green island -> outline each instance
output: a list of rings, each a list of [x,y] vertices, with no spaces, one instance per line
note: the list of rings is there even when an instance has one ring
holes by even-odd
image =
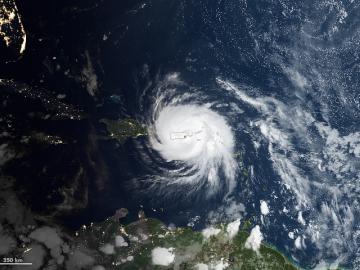
[[[108,119],[101,119],[100,122],[105,124],[110,137],[111,138],[116,140],[120,143],[123,143],[126,139],[131,138],[135,138],[139,136],[142,136],[147,135],[147,129],[140,123],[136,120],[129,118],[125,118],[127,119],[120,119],[116,120]]]
[[[212,228],[217,234],[206,235],[202,232],[194,231],[190,228],[168,228],[158,220],[150,218],[141,217],[138,221],[123,226],[116,218],[109,218],[103,222],[84,227],[76,233],[78,242],[83,244],[86,249],[97,250],[96,260],[100,268],[111,269],[137,270],[146,269],[177,269],[184,270],[188,269],[209,270],[213,269],[244,270],[254,270],[258,269],[267,270],[294,270],[298,269],[284,256],[280,252],[262,243],[257,251],[244,247],[249,234],[248,230],[252,225],[247,220],[231,238],[225,223]],[[158,251],[160,261],[154,261],[154,251]]]

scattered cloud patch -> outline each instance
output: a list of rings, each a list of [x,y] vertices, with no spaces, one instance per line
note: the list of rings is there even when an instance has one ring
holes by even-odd
[[[233,199],[227,199],[226,202],[217,209],[209,212],[208,217],[209,221],[212,223],[217,223],[220,221],[222,222],[242,218],[242,215],[245,211],[245,205],[236,201]]]
[[[228,224],[226,230],[230,239],[231,239],[236,236],[239,230],[240,223],[240,219],[238,219]]]
[[[295,240],[294,242],[295,246],[297,249],[301,249],[301,238],[299,235]]]
[[[202,231],[202,235],[206,238],[208,239],[209,238],[212,236],[218,235],[219,234],[221,230],[217,228],[212,227],[208,227],[210,228],[207,228]]]
[[[297,249],[301,249],[306,248],[305,239],[305,237],[303,236],[299,236],[295,239],[294,244]]]
[[[269,208],[268,205],[266,201],[261,200],[260,203],[260,208],[262,215],[266,216],[267,215],[268,215],[270,211],[269,212]]]
[[[90,57],[90,55],[88,51],[86,51],[85,54],[86,60],[86,64],[83,69],[82,72],[83,79],[86,83],[86,88],[89,94],[90,95],[94,97],[98,89],[98,79]]]
[[[208,265],[201,263],[195,265],[196,269],[197,270],[208,270],[209,269]]]
[[[103,245],[98,249],[102,252],[108,255],[110,255],[115,253],[114,246],[111,244],[107,243]]]
[[[298,222],[304,226],[306,225],[306,223],[302,215],[302,213],[300,210],[298,213],[298,219],[297,217]]]
[[[60,237],[55,229],[47,226],[43,226],[43,227],[38,228],[29,234],[29,238],[33,239],[39,242],[44,244],[49,250],[50,248],[50,255],[56,260],[58,264],[62,264],[64,260],[64,256],[62,254],[62,247],[63,241]]]
[[[211,269],[216,270],[222,270],[226,269],[229,265],[229,263],[225,262],[222,260],[218,262],[213,265],[211,265]]]
[[[303,89],[308,85],[308,81],[307,80],[299,71],[292,69],[289,68],[284,71],[288,74],[288,76],[289,78],[294,85],[302,89]]]
[[[157,247],[153,249],[151,253],[152,259],[152,263],[155,265],[167,266],[174,262],[175,256],[174,252],[174,248],[169,248]]]
[[[262,241],[263,240],[263,236],[258,225],[256,225],[251,231],[250,235],[247,239],[245,243],[245,247],[249,249],[251,249],[257,252],[258,252],[259,249]]]
[[[127,261],[133,261],[134,259],[134,257],[133,256],[129,256],[125,259],[127,259]]]
[[[118,247],[124,247],[128,246],[128,244],[122,236],[118,235],[115,238],[115,246]]]
[[[51,249],[55,248],[59,246],[63,243],[62,239],[60,238],[55,229],[47,226],[45,226],[37,229],[30,233],[29,238],[36,240],[39,242],[44,244],[47,248]]]

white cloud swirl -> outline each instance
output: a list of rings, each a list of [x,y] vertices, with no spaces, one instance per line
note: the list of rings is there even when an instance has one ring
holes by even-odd
[[[190,193],[201,188],[206,188],[205,195],[211,195],[220,190],[230,193],[235,188],[235,176],[237,168],[236,162],[234,158],[234,144],[235,144],[233,132],[225,117],[213,109],[211,103],[198,104],[193,102],[189,102],[188,96],[170,95],[165,97],[161,94],[154,103],[152,118],[148,128],[150,146],[160,155],[162,159],[168,162],[169,168],[161,169],[162,175],[155,176],[152,180],[156,183],[168,188],[171,193],[173,189],[167,187],[172,184],[185,185],[189,186],[186,190]],[[167,93],[174,93],[170,88]]]

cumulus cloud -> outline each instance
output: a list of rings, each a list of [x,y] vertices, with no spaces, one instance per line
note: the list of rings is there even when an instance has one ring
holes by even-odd
[[[239,230],[240,223],[240,219],[238,219],[228,224],[226,230],[230,239],[231,239],[236,236]]]
[[[63,255],[61,255],[62,251],[62,247],[63,241],[60,237],[55,229],[47,226],[43,226],[43,227],[38,228],[29,234],[29,238],[33,239],[39,242],[44,244],[49,250],[50,248],[50,255],[60,264],[62,263],[64,259]]]
[[[297,249],[301,249],[302,247],[301,242],[301,238],[299,235],[295,240],[294,242],[295,246]]]
[[[219,234],[221,230],[217,228],[211,227],[207,228],[206,227],[203,231],[202,229],[202,235],[206,238],[210,238],[212,236]]]
[[[229,263],[228,262],[224,262],[222,259],[221,261],[219,261],[211,265],[211,269],[214,270],[222,270],[226,269],[229,265]]]
[[[261,200],[260,203],[260,209],[263,216],[264,214],[264,216],[269,214],[270,210],[269,212],[269,208],[268,205],[266,201]]]
[[[209,269],[208,265],[201,263],[199,263],[195,265],[196,269],[197,270],[208,270]]]
[[[251,249],[257,252],[258,252],[261,245],[262,239],[263,241],[263,236],[258,225],[256,225],[251,231],[251,232],[245,243],[245,247],[249,249]]]
[[[128,244],[122,236],[118,235],[115,238],[115,246],[118,247],[124,247],[128,246]]]
[[[167,266],[174,262],[175,257],[174,250],[173,248],[169,248],[157,247],[153,249],[151,253],[152,259],[152,263],[155,265]]]
[[[57,233],[55,229],[47,226],[45,226],[37,229],[30,233],[29,238],[31,238],[38,241],[39,242],[43,243],[47,248],[51,249],[56,247],[62,244],[63,242],[62,240]]]
[[[98,249],[105,254],[110,255],[115,253],[114,246],[111,244],[107,243],[103,245]]]

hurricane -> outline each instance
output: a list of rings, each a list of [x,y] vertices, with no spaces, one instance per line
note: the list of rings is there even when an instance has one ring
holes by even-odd
[[[181,82],[176,74],[170,74],[155,88],[156,96],[151,107],[151,116],[147,120],[148,133],[147,154],[144,159],[153,161],[157,159],[157,167],[153,169],[152,175],[147,178],[151,187],[155,187],[169,194],[174,192],[174,185],[179,185],[186,190],[188,194],[193,194],[202,189],[207,197],[222,191],[230,195],[236,185],[235,179],[237,170],[237,164],[235,158],[235,146],[234,131],[226,116],[217,110],[224,104],[207,100],[190,91],[182,92],[188,86]]]
[[[190,183],[205,179],[210,186],[218,186],[218,171],[222,165],[227,178],[233,181],[234,175],[234,161],[232,157],[234,141],[231,131],[224,118],[219,115],[210,109],[203,106],[191,105],[181,105],[162,108],[154,124],[151,128],[152,134],[150,138],[152,147],[158,151],[166,161],[183,161],[190,169],[196,171],[188,177],[180,177],[174,181],[181,183],[181,182]]]

